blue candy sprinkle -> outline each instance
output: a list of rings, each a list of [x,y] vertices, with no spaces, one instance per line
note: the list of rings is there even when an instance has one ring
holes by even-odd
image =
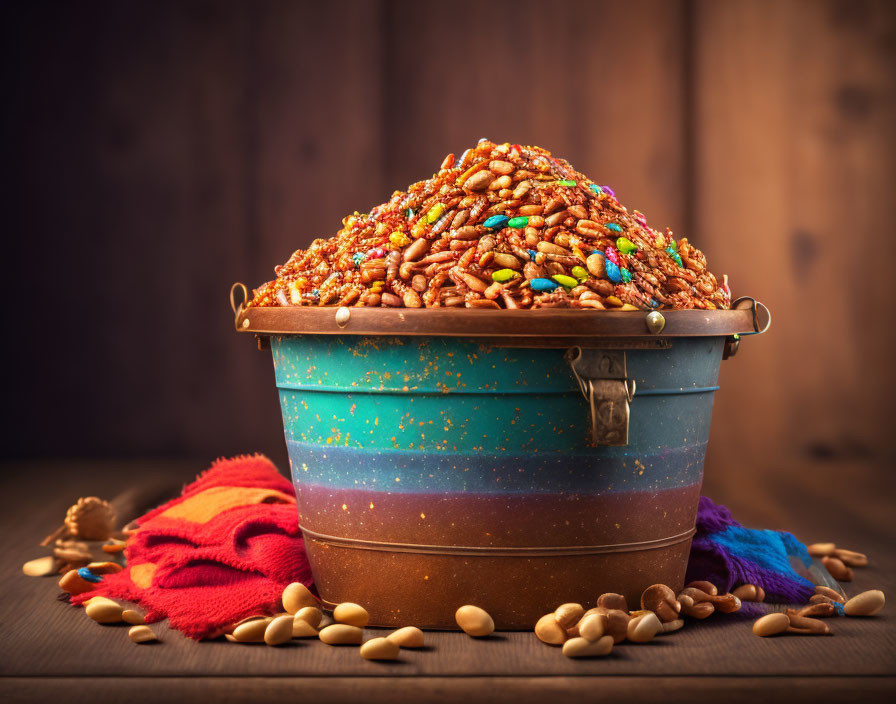
[[[311,292],[311,296],[314,298],[319,298],[320,296],[320,289],[315,288]]]
[[[595,184],[590,184],[589,188],[597,194],[597,195],[601,195],[602,191],[601,187],[599,185]]]
[[[558,288],[559,284],[553,280],[541,278],[530,279],[530,286],[533,290],[541,292],[549,292]]]
[[[483,224],[484,227],[492,229],[499,229],[504,227],[509,221],[509,217],[505,215],[494,215],[485,220]]]
[[[845,612],[843,604],[838,602],[831,602],[834,609],[836,613],[840,616],[844,616]]]
[[[623,279],[620,269],[617,265],[608,259],[605,258],[605,272],[609,280],[615,283],[621,283]]]
[[[536,250],[530,249],[528,251],[530,258],[531,261],[535,261],[537,253]]]
[[[86,567],[81,567],[83,568],[78,569],[78,575],[83,579],[88,582],[93,583],[98,583],[102,581],[102,576],[97,575],[92,572]]]
[[[617,232],[621,232],[624,230],[618,224],[614,223],[606,223],[606,227],[611,230]]]

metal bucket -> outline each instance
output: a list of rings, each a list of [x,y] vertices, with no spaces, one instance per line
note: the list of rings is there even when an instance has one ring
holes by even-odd
[[[740,335],[763,332],[770,323],[767,308],[746,298],[730,311],[674,311],[650,314],[630,312],[335,309],[331,308],[235,309],[237,330],[254,331],[272,351],[300,522],[317,588],[326,606],[349,600],[366,606],[373,625],[455,628],[454,610],[469,602],[487,609],[499,629],[530,629],[539,617],[563,601],[591,603],[604,591],[620,592],[634,605],[645,587],[658,582],[681,588],[693,532],[719,363],[736,350]]]

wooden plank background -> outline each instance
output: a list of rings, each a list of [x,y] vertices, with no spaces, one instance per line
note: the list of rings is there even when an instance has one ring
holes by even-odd
[[[896,6],[884,0],[562,2],[511,1],[436,3],[389,0],[317,3],[277,1],[43,2],[7,6],[2,28],[7,267],[10,271],[6,400],[16,412],[2,451],[5,456],[185,456],[203,458],[258,449],[284,463],[282,434],[269,360],[232,332],[226,291],[235,279],[258,285],[296,248],[337,229],[343,215],[384,201],[392,190],[434,172],[445,152],[459,152],[480,137],[544,145],[617,190],[622,200],[706,249],[713,271],[730,274],[735,295],[754,294],[774,311],[772,333],[744,342],[739,358],[725,363],[708,459],[707,487],[723,498],[784,472],[795,480],[818,468],[859,461],[869,483],[893,466],[891,406],[894,389],[891,258],[896,176]]]

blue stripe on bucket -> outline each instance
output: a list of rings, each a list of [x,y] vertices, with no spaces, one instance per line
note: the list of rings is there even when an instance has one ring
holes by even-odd
[[[539,493],[578,492],[611,493],[637,491],[659,491],[676,487],[691,486],[701,481],[705,443],[695,443],[685,447],[662,450],[654,454],[640,453],[607,455],[603,447],[599,453],[544,453],[521,455],[484,453],[472,454],[418,452],[399,450],[372,450],[341,446],[324,446],[287,440],[293,477],[296,482],[339,488],[363,488],[394,493],[472,492],[481,493]]]
[[[562,389],[529,387],[497,390],[487,389],[449,389],[445,390],[427,389],[416,386],[411,386],[405,391],[387,387],[381,388],[352,388],[348,391],[345,387],[332,386],[289,384],[280,382],[277,388],[293,391],[303,391],[312,393],[361,394],[407,394],[415,396],[443,396],[447,394],[480,395],[484,396],[525,395],[579,396],[581,392]],[[712,393],[719,389],[719,385],[706,387],[692,387],[645,389],[636,389],[635,396],[649,396]]]

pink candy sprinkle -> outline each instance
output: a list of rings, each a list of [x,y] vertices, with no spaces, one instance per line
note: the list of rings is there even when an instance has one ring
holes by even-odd
[[[615,247],[611,246],[607,246],[605,254],[608,260],[619,266],[620,262],[619,261],[618,253]]]

